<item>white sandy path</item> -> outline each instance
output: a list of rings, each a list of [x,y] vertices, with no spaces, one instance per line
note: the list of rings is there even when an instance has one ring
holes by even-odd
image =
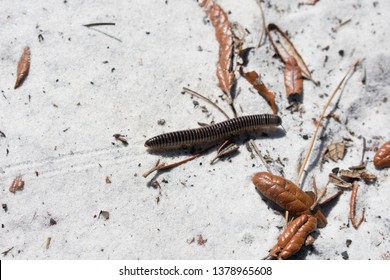
[[[209,166],[213,153],[158,176],[162,194],[158,205],[156,201],[159,191],[147,186],[150,180],[140,176],[160,158],[171,163],[180,157],[149,154],[142,145],[146,139],[159,133],[194,127],[200,122],[221,121],[224,117],[209,105],[199,100],[213,114],[209,117],[194,106],[190,96],[180,94],[183,85],[208,95],[228,112],[227,104],[221,100],[214,71],[218,49],[212,25],[204,23],[205,15],[195,1],[151,1],[66,1],[62,2],[36,1],[0,1],[0,32],[0,129],[7,137],[0,139],[0,169],[1,203],[8,206],[8,212],[0,210],[0,251],[14,247],[5,259],[260,259],[274,245],[284,218],[266,205],[251,183],[251,175],[265,169],[258,159],[252,159],[243,144],[235,157]],[[265,155],[283,160],[285,177],[294,180],[298,158],[307,148],[314,130],[311,118],[317,118],[326,100],[349,66],[358,58],[364,58],[362,65],[348,82],[335,111],[356,135],[351,137],[345,126],[330,120],[322,142],[315,146],[304,189],[311,189],[311,175],[316,175],[320,187],[325,184],[327,175],[334,166],[345,168],[360,162],[362,143],[356,136],[364,136],[372,148],[390,137],[388,126],[390,101],[384,102],[388,97],[390,68],[388,18],[390,1],[320,1],[314,6],[299,6],[297,1],[272,1],[264,5],[267,22],[274,22],[287,32],[321,86],[316,87],[310,82],[304,82],[304,114],[287,112],[281,62],[273,57],[274,51],[268,44],[251,52],[248,70],[255,70],[262,74],[263,79],[277,94],[277,102],[287,133],[285,137],[257,137],[256,141]],[[328,212],[329,225],[321,230],[313,250],[306,251],[297,257],[309,259],[342,259],[341,253],[347,251],[350,259],[378,259],[390,257],[389,169],[377,172],[372,165],[373,152],[367,152],[368,170],[378,176],[378,182],[369,186],[362,184],[359,190],[357,208],[366,208],[366,220],[357,231],[348,222],[350,192],[345,192]],[[247,46],[256,45],[261,29],[260,12],[254,0],[238,1],[218,1],[230,15],[231,21],[238,21],[252,33],[247,38]],[[271,112],[265,101],[249,91],[250,85],[240,78],[237,85],[242,91],[235,101],[241,115]],[[344,160],[337,164],[328,162],[320,173],[318,158],[326,145],[350,136],[353,140]],[[17,61],[25,45],[30,45],[32,54],[31,71],[24,84],[18,90],[13,90]],[[101,30],[119,38],[122,43],[81,25],[93,22],[116,22],[115,26],[97,27]],[[14,177],[23,174],[26,189],[15,194],[9,193],[8,188]],[[125,147],[111,136],[116,133],[124,134],[131,145]],[[188,241],[200,234],[208,241],[202,246]],[[111,212],[108,221],[96,217],[102,209]],[[333,33],[331,28],[350,18],[350,22]],[[54,218],[58,224],[49,227],[49,218]],[[157,124],[159,118],[167,121],[163,127]],[[45,248],[48,236],[52,239],[49,249]],[[112,184],[105,184],[106,175],[111,177]],[[38,34],[43,34],[44,41],[39,42]],[[348,249],[346,239],[353,240]],[[366,72],[366,84],[361,83]]]

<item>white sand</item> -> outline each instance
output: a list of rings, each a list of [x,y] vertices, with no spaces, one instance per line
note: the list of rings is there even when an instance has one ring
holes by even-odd
[[[4,259],[261,259],[273,245],[284,223],[282,215],[268,207],[251,183],[251,175],[265,169],[259,158],[252,159],[241,139],[239,153],[227,160],[210,165],[214,152],[156,177],[161,186],[161,193],[148,185],[153,175],[145,179],[142,174],[154,165],[158,158],[170,163],[185,157],[187,153],[150,154],[143,146],[145,139],[164,132],[197,127],[197,122],[223,121],[225,117],[207,103],[181,94],[182,87],[187,86],[208,96],[230,113],[227,103],[222,100],[215,74],[218,49],[213,27],[204,21],[206,15],[194,0],[117,1],[115,5],[104,1],[77,1],[53,2],[40,0],[30,4],[25,1],[2,1],[0,13],[0,91],[0,130],[7,136],[0,139],[0,168],[1,204],[7,204],[8,212],[0,210],[0,252],[13,248]],[[390,68],[388,16],[390,1],[320,1],[314,6],[299,6],[297,1],[278,1],[264,4],[267,23],[273,22],[289,33],[291,39],[313,73],[314,79],[322,83],[318,88],[308,81],[304,82],[303,114],[288,112],[283,81],[283,64],[273,56],[274,51],[269,42],[250,53],[248,70],[255,70],[262,75],[263,81],[277,93],[276,100],[288,135],[271,134],[268,138],[254,135],[263,154],[282,161],[273,168],[283,171],[286,178],[295,180],[298,159],[307,149],[315,128],[311,118],[317,118],[327,99],[350,65],[359,57],[364,61],[349,80],[336,107],[333,112],[341,117],[342,125],[330,119],[323,135],[323,141],[317,141],[311,157],[304,189],[311,190],[311,177],[316,176],[319,187],[325,186],[328,173],[336,166],[343,168],[359,164],[363,142],[358,136],[366,137],[368,149],[390,140],[389,123],[390,102],[388,98]],[[389,169],[380,171],[372,166],[373,151],[367,151],[366,158],[368,170],[379,177],[373,186],[361,182],[357,200],[357,217],[362,208],[366,208],[366,219],[357,231],[353,228],[348,219],[350,191],[343,193],[338,201],[326,209],[329,225],[321,231],[312,249],[302,251],[296,258],[317,259],[342,259],[341,253],[346,251],[351,259],[375,259],[390,258]],[[261,30],[260,11],[254,0],[240,1],[220,0],[221,7],[230,12],[230,20],[238,22],[250,31],[246,41],[247,46],[256,46]],[[270,112],[268,105],[260,96],[249,91],[250,85],[242,78],[238,78],[238,87],[242,90],[234,102],[241,115]],[[322,173],[319,168],[319,159],[326,146],[344,137],[353,139],[344,160],[338,163],[326,162]],[[19,89],[13,90],[17,62],[25,45],[30,46],[32,54],[30,75]],[[115,22],[116,26],[103,26],[98,29],[119,38],[120,42],[81,25],[94,22]],[[16,175],[23,175],[26,189],[13,195],[7,190]],[[129,145],[125,146],[111,136],[117,132],[126,135]],[[208,107],[211,117],[194,107],[193,99]],[[107,220],[98,217],[100,210],[109,211],[111,217]],[[350,19],[349,23],[333,33],[331,29]],[[202,246],[196,243],[199,234],[208,241]],[[49,226],[50,217],[57,221],[57,225]],[[166,121],[165,126],[157,125],[160,118]],[[105,184],[106,175],[111,178],[112,184]],[[47,237],[51,237],[50,247],[46,249]],[[347,127],[356,134],[351,135],[344,124],[348,121]],[[330,186],[329,193],[335,192],[337,188]],[[352,240],[351,246],[345,246],[348,239]],[[39,33],[45,38],[39,43]],[[366,72],[366,84],[361,83]]]

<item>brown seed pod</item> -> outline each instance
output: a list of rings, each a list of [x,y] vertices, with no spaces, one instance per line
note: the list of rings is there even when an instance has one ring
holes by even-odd
[[[373,162],[375,167],[379,169],[379,168],[383,168],[390,167],[390,141],[384,143],[375,154]]]
[[[31,54],[30,49],[29,47],[25,47],[22,55],[18,63],[17,70],[17,79],[15,83],[14,89],[18,88],[23,82],[27,75],[30,67],[30,62]]]
[[[303,214],[310,214],[310,206],[314,203],[314,199],[306,193],[299,189],[294,183],[279,176],[277,176],[267,172],[260,172],[255,174],[252,180],[258,190],[266,197],[271,200],[284,209],[288,211],[295,216],[299,216]]]
[[[289,224],[279,237],[277,243],[270,252],[269,255],[276,258],[281,259],[286,259],[294,254],[299,251],[304,244],[309,234],[317,228],[317,222],[316,218],[310,215],[305,214],[300,216]]]
[[[318,219],[318,227],[322,228],[326,226],[327,222],[325,217],[320,210],[316,209],[315,208],[312,214],[311,207],[314,203],[314,197],[304,192],[292,182],[282,177],[266,172],[260,172],[253,175],[252,181],[258,190],[267,198],[275,203],[282,208],[290,212],[293,216],[297,217],[304,214],[315,215]]]

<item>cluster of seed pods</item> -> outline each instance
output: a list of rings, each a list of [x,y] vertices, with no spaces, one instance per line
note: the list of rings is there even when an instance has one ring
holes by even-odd
[[[281,259],[286,259],[299,251],[304,244],[309,234],[317,228],[321,228],[325,227],[327,223],[326,218],[318,208],[310,209],[316,200],[313,194],[304,192],[292,182],[282,177],[266,172],[259,172],[253,176],[252,181],[261,194],[272,201],[295,217],[295,218],[280,235],[277,243],[270,252],[269,256]]]

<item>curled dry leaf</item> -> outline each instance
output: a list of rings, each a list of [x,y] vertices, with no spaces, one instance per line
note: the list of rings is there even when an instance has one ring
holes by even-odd
[[[17,77],[14,89],[18,88],[23,82],[27,75],[30,67],[30,62],[31,54],[30,49],[29,47],[25,47],[22,55],[18,63],[17,70]]]
[[[274,47],[275,51],[280,57],[284,63],[287,63],[289,57],[293,56],[302,72],[303,77],[307,79],[312,80],[311,74],[308,68],[298,52],[297,51],[292,43],[288,38],[286,34],[280,30],[280,28],[275,24],[269,23],[266,30],[271,43]]]
[[[24,181],[23,181],[21,176],[17,176],[13,181],[9,189],[10,192],[15,193],[16,191],[20,191],[23,190],[24,186]]]
[[[231,25],[228,19],[226,12],[216,3],[212,0],[201,0],[199,4],[204,9],[210,20],[215,29],[216,37],[219,44],[219,59],[217,65],[217,69],[216,74],[219,82],[219,86],[224,92],[227,95],[229,104],[233,104],[232,103],[231,89],[234,83],[233,58],[233,35]]]
[[[270,252],[269,255],[276,258],[281,259],[286,259],[299,251],[303,245],[304,245],[309,234],[317,228],[317,222],[316,218],[310,215],[305,214],[300,216],[289,224],[279,237],[277,243]],[[312,240],[307,241],[309,244],[315,242]]]
[[[352,188],[352,184],[348,182],[345,181],[338,176],[332,173],[330,173],[329,176],[329,181],[335,185],[336,186],[343,188]]]
[[[302,74],[301,70],[298,65],[296,59],[292,56],[288,58],[288,59],[285,66],[284,76],[284,80],[286,89],[286,93],[287,99],[292,93],[293,95],[298,94],[302,94]]]
[[[373,163],[376,168],[383,168],[390,167],[390,141],[389,141],[385,143],[379,148],[374,157]]]
[[[274,114],[278,113],[277,112],[277,107],[275,101],[275,95],[273,91],[269,90],[261,80],[260,76],[254,71],[249,72],[245,73],[241,67],[240,70],[240,74],[249,82],[268,103],[270,106]]]

